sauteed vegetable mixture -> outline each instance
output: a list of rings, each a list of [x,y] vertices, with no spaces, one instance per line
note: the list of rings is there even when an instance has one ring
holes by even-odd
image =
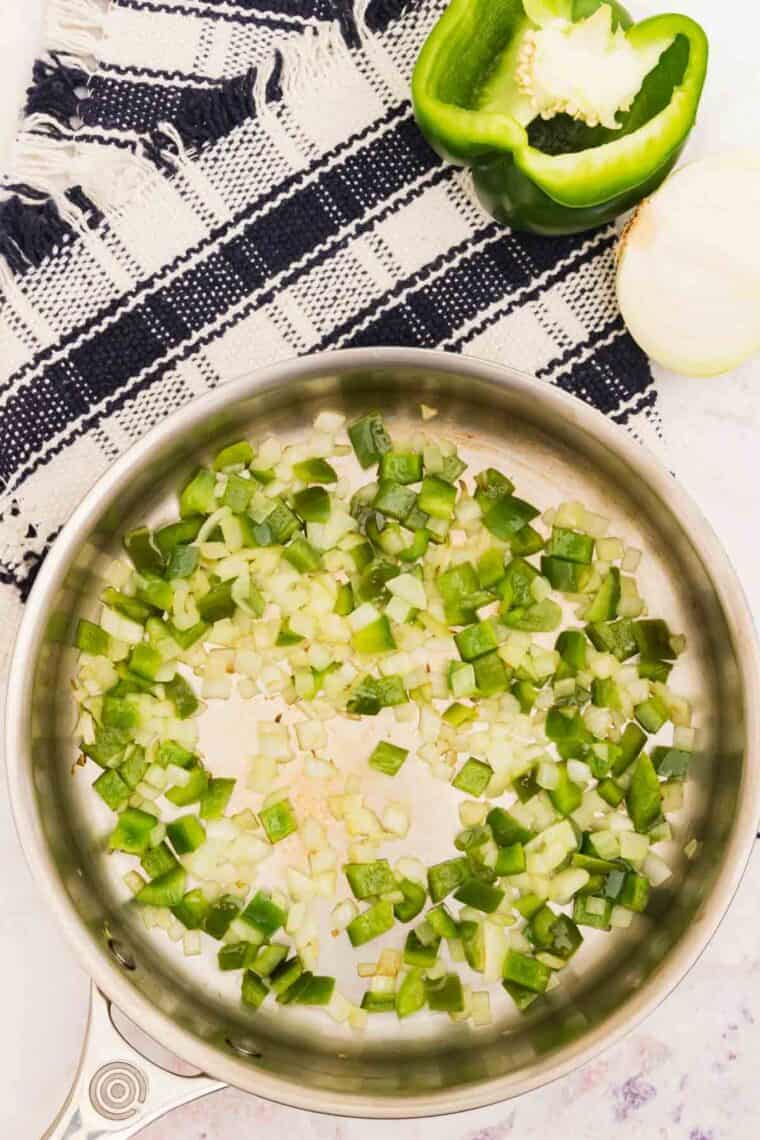
[[[216,944],[220,970],[239,972],[242,1002],[253,1011],[265,1003],[322,1005],[333,1018],[361,1030],[376,1012],[406,1017],[426,1007],[481,1026],[491,1023],[493,1001],[510,999],[523,1011],[560,983],[562,972],[586,939],[629,925],[670,873],[656,846],[671,837],[668,815],[679,808],[695,738],[689,704],[669,687],[670,672],[686,644],[640,597],[635,576],[641,553],[608,534],[610,522],[571,501],[544,510],[520,497],[507,471],[490,468],[470,474],[453,444],[435,436],[434,409],[423,407],[419,434],[393,440],[378,412],[353,421],[322,411],[305,441],[233,441],[180,489],[177,518],[124,535],[125,558],[109,566],[99,622],[81,620],[75,637],[80,656],[76,690],[82,755],[101,769],[92,787],[114,814],[105,843],[135,862],[123,878],[148,928],[162,928],[192,956]],[[198,737],[206,706],[239,709],[240,703],[260,709],[244,768],[230,775]],[[335,938],[355,949],[356,978],[335,979],[323,970]],[[430,783],[435,797],[424,812],[397,790],[411,771]],[[447,856],[428,866],[415,855],[415,836],[440,829]],[[330,747],[332,728],[347,721],[362,728],[351,756]]]

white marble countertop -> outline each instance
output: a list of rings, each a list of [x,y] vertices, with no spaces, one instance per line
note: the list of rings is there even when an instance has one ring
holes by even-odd
[[[437,1120],[394,1123],[343,1120],[292,1111],[229,1089],[176,1112],[144,1131],[145,1140],[236,1140],[261,1128],[270,1137],[291,1140],[443,1140],[554,1140],[606,1140],[612,1134],[625,1140],[751,1140],[758,1135],[757,1058],[760,1045],[760,842],[741,888],[717,936],[688,978],[640,1028],[588,1066],[547,1088],[491,1108]],[[0,1047],[0,1127],[6,1140],[32,1140],[42,1132],[63,1100],[75,1069],[85,1020],[88,984],[69,949],[39,903],[16,840],[5,797],[0,797],[0,914],[0,975],[5,979]],[[760,358],[729,376],[707,382],[658,375],[670,465],[714,526],[743,580],[756,620],[760,621],[758,509],[760,477],[760,363]],[[677,5],[703,23],[711,39],[712,59],[702,113],[688,153],[695,155],[757,142],[760,119],[760,71],[756,59],[760,28],[760,9],[753,0],[681,0]],[[40,36],[42,0],[4,0],[0,55],[0,164],[4,159],[15,128],[16,113]]]

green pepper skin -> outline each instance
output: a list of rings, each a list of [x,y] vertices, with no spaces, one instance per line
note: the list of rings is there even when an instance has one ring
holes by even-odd
[[[424,44],[413,73],[412,96],[416,119],[428,142],[442,158],[471,168],[476,190],[485,210],[503,224],[549,236],[577,233],[602,225],[636,205],[659,186],[675,164],[695,120],[706,73],[708,46],[704,30],[689,17],[671,14],[652,17],[634,25],[617,0],[607,0],[633,47],[671,41],[644,82],[629,112],[621,112],[621,129],[591,128],[562,116],[524,126],[508,112],[479,106],[486,84],[515,38],[531,27],[520,0],[452,0]],[[604,0],[569,3],[567,12],[577,20],[589,16]]]

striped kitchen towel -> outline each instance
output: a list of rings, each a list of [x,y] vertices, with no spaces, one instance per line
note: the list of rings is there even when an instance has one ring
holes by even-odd
[[[614,227],[554,240],[507,232],[484,215],[471,194],[468,177],[438,160],[416,129],[409,100],[410,73],[417,53],[444,0],[195,0],[49,0],[48,54],[37,63],[14,161],[0,193],[0,602],[6,631],[15,620],[44,555],[76,502],[114,459],[171,411],[236,374],[283,358],[330,348],[399,344],[442,348],[508,363],[573,392],[650,441],[658,434],[655,395],[647,361],[625,333],[614,296]]]

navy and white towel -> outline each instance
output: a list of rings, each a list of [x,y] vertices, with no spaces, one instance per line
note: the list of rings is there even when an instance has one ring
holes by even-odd
[[[187,400],[252,367],[323,349],[375,345],[437,347],[508,363],[578,395],[651,442],[657,435],[655,393],[646,359],[626,334],[614,297],[614,226],[576,237],[552,240],[506,232],[483,214],[471,194],[466,175],[440,162],[415,128],[408,86],[416,53],[444,5],[443,0],[116,0],[48,0],[48,54],[37,63],[14,161],[0,193],[0,621],[14,623],[46,550],[78,500],[120,453]]]

